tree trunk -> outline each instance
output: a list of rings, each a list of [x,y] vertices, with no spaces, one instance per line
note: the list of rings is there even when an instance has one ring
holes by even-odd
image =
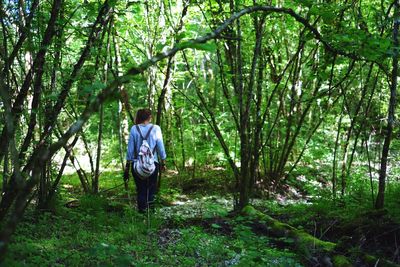
[[[63,174],[69,157],[70,157],[72,149],[73,149],[79,138],[77,134],[74,139],[70,145],[64,147],[65,151],[65,155],[62,163],[57,176],[52,184],[49,189],[46,198],[44,205],[44,208],[48,208],[53,198]]]
[[[395,120],[396,96],[397,85],[398,67],[398,58],[399,50],[398,52],[399,44],[398,35],[400,22],[399,7],[399,1],[397,0],[394,3],[394,17],[393,40],[393,54],[392,73],[390,89],[390,99],[389,99],[387,127],[386,129],[384,143],[382,148],[381,165],[379,173],[379,181],[378,194],[376,199],[375,208],[380,209],[384,207],[384,199],[386,180],[386,176],[389,150],[392,137],[394,121]]]
[[[260,223],[264,224],[266,228],[266,234],[279,238],[288,238],[293,241],[293,247],[296,252],[303,257],[310,266],[335,266],[342,267],[353,266],[352,262],[350,261],[352,257],[350,250],[349,252],[350,256],[344,256],[340,250],[339,245],[331,242],[321,240],[313,236],[302,230],[296,229],[296,228],[285,223],[283,223],[259,211],[248,205],[242,209],[242,214],[256,220]],[[376,266],[379,261],[379,266],[398,267],[398,265],[387,260],[382,259],[378,259],[375,257],[367,254],[363,254],[358,252],[355,256],[363,261],[369,266]]]
[[[98,133],[97,147],[96,160],[96,166],[94,176],[92,183],[92,190],[95,195],[99,192],[99,185],[100,167],[101,151],[102,143],[102,139],[104,120],[104,108],[103,103],[101,106],[100,104],[100,109],[99,114],[100,112],[100,117]]]
[[[129,132],[129,124],[127,118],[123,112],[124,103],[125,101],[128,105],[125,110],[128,112],[128,116],[131,116],[129,110],[129,100],[124,98],[126,95],[123,94],[124,90],[123,84],[120,87],[120,94],[121,96],[118,102],[118,132],[119,152],[120,156],[121,170],[124,170],[125,166],[124,160],[125,156],[123,152],[126,145],[126,136]],[[117,37],[117,33],[113,32],[112,40],[114,47],[114,71],[111,67],[112,74],[113,72],[114,77],[119,77],[123,75],[121,68],[121,57],[120,53],[119,40]]]
[[[9,166],[8,151],[8,147],[5,148],[4,158],[3,173],[2,189],[2,193],[5,193],[6,189],[7,181],[8,183],[9,170]]]
[[[180,144],[182,160],[181,171],[185,170],[186,162],[186,157],[185,148],[184,144],[185,144],[183,131],[184,127],[182,119],[182,110],[178,110],[176,113],[177,125],[179,129]]]

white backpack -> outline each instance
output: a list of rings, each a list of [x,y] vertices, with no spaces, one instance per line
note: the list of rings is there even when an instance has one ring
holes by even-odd
[[[137,154],[137,160],[135,161],[133,166],[134,170],[139,177],[143,179],[146,179],[154,173],[156,167],[154,161],[154,153],[151,149],[149,145],[147,140],[153,128],[153,124],[150,128],[145,137],[143,137],[143,135],[138,125],[136,125],[137,130],[139,133],[142,139],[142,143],[140,147],[139,152]]]

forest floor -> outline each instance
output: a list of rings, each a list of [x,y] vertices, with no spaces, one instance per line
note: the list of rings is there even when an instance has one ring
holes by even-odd
[[[52,210],[46,212],[29,209],[13,238],[4,266],[315,266],[315,262],[297,252],[293,245],[294,241],[286,237],[275,236],[261,223],[244,216],[232,214],[233,204],[232,196],[228,194],[230,182],[223,170],[204,170],[194,178],[190,172],[182,175],[171,172],[164,177],[158,205],[154,211],[144,215],[136,212],[134,205],[134,184],[130,181],[128,194],[122,184],[122,176],[118,173],[103,173],[101,181],[102,192],[96,196],[82,194],[77,176],[65,176]],[[364,191],[343,200],[334,202],[323,196],[323,189],[319,195],[313,192],[315,198],[303,198],[293,187],[284,194],[269,196],[275,200],[254,200],[252,204],[260,211],[306,232],[317,238],[337,243],[344,255],[350,257],[353,266],[368,266],[356,256],[365,253],[400,264],[398,241],[400,237],[400,201],[393,196],[399,195],[400,190],[398,186],[388,189],[388,203],[390,211],[372,212]]]

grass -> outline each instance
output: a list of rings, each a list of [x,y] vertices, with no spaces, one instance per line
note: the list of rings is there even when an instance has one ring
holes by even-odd
[[[229,213],[233,207],[233,200],[228,193],[230,186],[224,171],[207,170],[194,174],[189,172],[181,175],[171,173],[164,176],[159,208],[148,216],[137,213],[135,207],[131,204],[123,186],[121,174],[111,172],[103,173],[100,180],[101,193],[97,196],[83,194],[77,175],[63,177],[52,212],[38,212],[31,206],[27,211],[23,221],[19,224],[3,266],[302,266],[302,257],[287,249],[291,247],[291,240],[287,238],[274,238],[253,230],[254,223],[241,216],[231,217]],[[287,202],[292,204],[282,205],[275,201],[255,200],[254,205],[267,214],[319,238],[346,245],[344,249],[350,251],[356,249],[376,253],[383,257],[390,256],[393,245],[384,241],[389,239],[381,234],[387,232],[393,237],[400,222],[400,203],[397,197],[400,191],[399,185],[393,182],[388,185],[386,197],[387,214],[380,219],[376,219],[372,206],[368,182],[356,181],[349,185],[353,192],[342,199],[330,200],[327,190],[318,192],[319,198],[311,198],[311,201]],[[131,180],[129,197],[134,197],[134,186]],[[78,205],[65,205],[72,202]],[[347,230],[355,229],[353,234]],[[377,243],[373,245],[370,240]]]
[[[166,182],[162,191],[163,199],[170,201],[181,202],[181,205],[159,207],[154,214],[144,215],[137,213],[135,209],[127,200],[123,186],[105,192],[99,196],[82,195],[77,177],[73,175],[64,177],[53,212],[38,212],[32,207],[28,209],[23,221],[18,225],[3,266],[301,266],[298,256],[287,250],[278,248],[266,237],[257,236],[243,222],[231,220],[228,227],[233,230],[228,233],[221,231],[222,226],[217,223],[211,223],[206,227],[200,223],[210,218],[226,216],[231,208],[231,202],[220,197],[195,194],[183,196],[181,190],[173,189],[169,184],[175,181]],[[113,188],[122,181],[117,173],[104,173],[101,180],[101,189]],[[78,207],[68,207],[64,204],[72,200],[78,201]]]

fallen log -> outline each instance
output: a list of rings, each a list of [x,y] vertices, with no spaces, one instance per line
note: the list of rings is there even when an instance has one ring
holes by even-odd
[[[242,214],[264,224],[268,232],[266,234],[275,236],[276,237],[284,237],[293,240],[294,250],[305,258],[308,263],[312,266],[328,266],[343,267],[354,266],[355,263],[353,263],[355,259],[361,260],[367,266],[392,267],[399,267],[400,265],[393,263],[392,262],[359,252],[355,253],[345,252],[341,251],[341,245],[339,244],[321,240],[309,234],[304,231],[277,220],[257,210],[249,205],[242,209]]]

